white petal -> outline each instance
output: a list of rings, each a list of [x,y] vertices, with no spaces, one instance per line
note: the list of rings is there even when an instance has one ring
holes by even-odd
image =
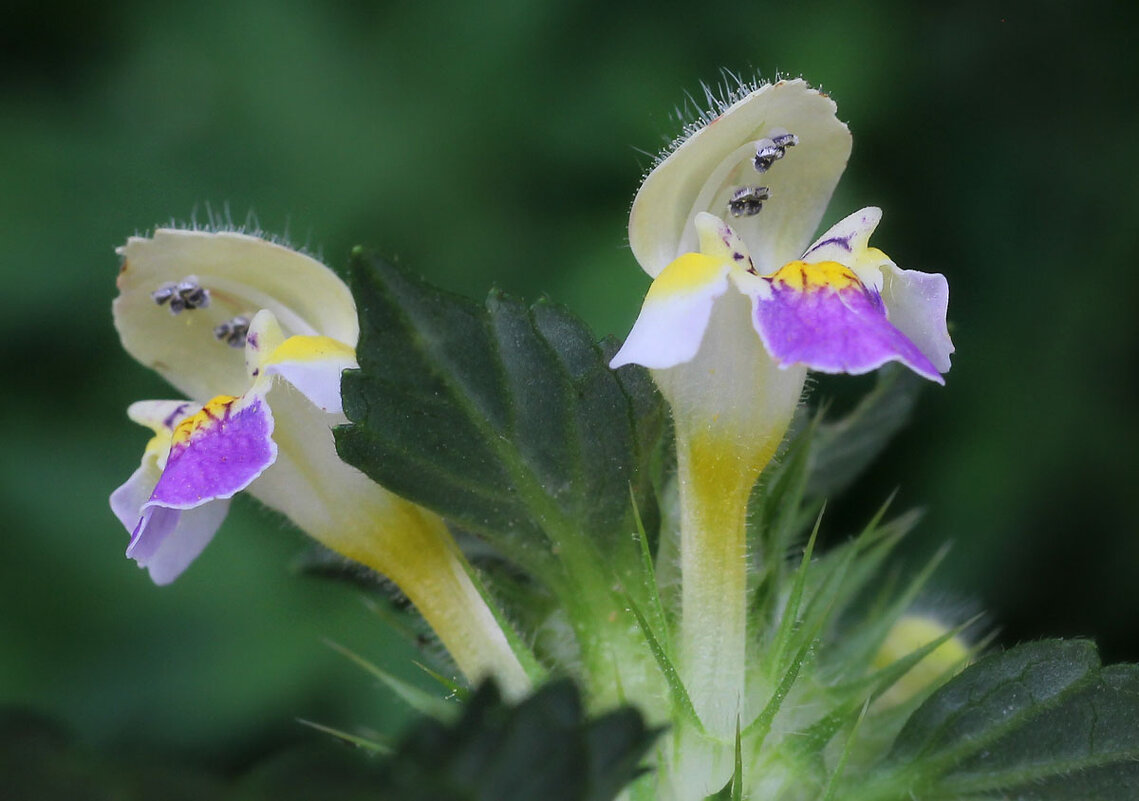
[[[715,307],[698,352],[693,359],[669,369],[654,370],[653,378],[669,402],[676,424],[694,436],[699,431],[709,436],[736,443],[743,451],[751,451],[779,440],[799,401],[807,370],[798,364],[784,369],[768,354],[752,324],[753,300],[738,292],[728,292],[714,302]]]
[[[140,567],[147,568],[155,585],[165,585],[171,583],[191,564],[210,542],[227,514],[230,502],[227,498],[211,502],[191,510],[180,510],[158,507],[147,510],[152,537],[145,542],[135,539],[127,549],[127,556],[136,560]],[[153,543],[153,548],[145,547]]]
[[[648,291],[640,314],[622,347],[609,363],[614,368],[633,363],[656,369],[671,367],[691,360],[699,350],[716,299],[728,290],[731,262],[698,254],[687,254],[674,262],[658,275]]]
[[[252,319],[246,343],[246,365],[252,379],[263,384],[276,375],[295,386],[321,411],[336,414],[341,412],[340,376],[344,370],[357,367],[354,350],[345,344],[329,337],[298,335],[286,338],[272,311],[262,310]]]
[[[742,186],[762,185],[769,188],[771,197],[756,216],[731,218],[730,223],[747,244],[759,272],[770,272],[798,255],[810,241],[846,163],[851,148],[849,130],[837,119],[835,103],[799,79],[766,85],[746,95],[682,143],[646,177],[634,202],[629,223],[630,244],[637,260],[649,275],[655,277],[680,254],[696,250],[695,214],[704,211],[724,217],[730,196]],[[761,174],[754,169],[755,142],[780,129],[796,134],[799,144],[786,150],[786,155]]]
[[[110,497],[110,505],[113,512],[128,533],[133,532],[141,519],[141,507],[149,498],[161,474],[153,454],[145,453],[139,468],[129,477],[127,481],[115,490]]]
[[[189,397],[202,401],[219,394],[240,395],[248,385],[241,351],[216,340],[213,328],[238,316],[250,318],[262,308],[273,311],[287,334],[326,335],[354,347],[359,334],[353,298],[346,285],[330,270],[311,257],[259,238],[233,232],[210,232],[160,229],[150,238],[132,237],[118,252],[125,258],[117,281],[120,293],[113,306],[116,327],[128,352],[145,365],[153,368]],[[191,277],[209,293],[209,305],[172,314],[168,303],[160,306],[150,295],[161,287]]]
[[[887,310],[888,319],[919,348],[939,372],[944,373],[951,368],[950,356],[955,350],[948,332],[946,320],[949,292],[947,280],[943,275],[901,269],[890,263],[884,270],[885,281],[882,294]]]
[[[245,345],[245,368],[251,382],[260,375],[262,367],[272,354],[287,338],[275,315],[269,309],[262,309],[250,320]]]
[[[340,385],[342,371],[357,367],[354,352],[327,338],[305,337],[293,337],[285,343],[265,366],[265,375],[278,375],[301,391],[316,407],[326,413],[338,414],[343,410]]]
[[[179,421],[199,411],[202,406],[188,401],[156,400],[147,400],[133,403],[128,407],[127,414],[128,418],[137,424],[145,426],[157,432],[164,430],[172,430]]]
[[[878,291],[882,288],[882,267],[891,261],[880,251],[869,247],[869,238],[881,221],[882,211],[876,207],[866,207],[845,217],[820,236],[804,253],[801,260],[808,263],[818,263],[826,261],[838,262],[850,268],[864,285]]]

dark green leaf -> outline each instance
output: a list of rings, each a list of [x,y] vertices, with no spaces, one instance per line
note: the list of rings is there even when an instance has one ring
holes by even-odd
[[[1139,796],[1139,666],[1123,664],[1102,669],[1094,646],[1091,642],[1053,640],[1027,644],[984,658],[934,693],[911,717],[898,736],[890,759],[896,766],[908,765],[917,777],[917,796],[934,799],[1014,799],[1018,801],[1131,801]]]
[[[448,726],[426,718],[415,727],[383,765],[380,798],[402,801],[609,801],[640,773],[638,765],[658,733],[646,728],[639,714],[631,709],[618,710],[591,721],[585,719],[578,691],[570,681],[558,681],[539,690],[534,696],[513,707],[503,703],[493,685],[483,685],[467,703],[460,721]]]
[[[543,300],[530,308],[500,293],[492,293],[484,306],[434,288],[375,257],[356,252],[352,262],[353,289],[361,315],[360,370],[346,373],[343,384],[346,414],[353,423],[336,432],[340,456],[394,492],[434,510],[464,528],[490,539],[504,554],[541,574],[549,567],[551,551],[585,532],[600,553],[619,567],[638,564],[639,556],[632,538],[630,483],[637,484],[641,450],[633,420],[633,404],[650,404],[639,386],[632,402],[583,324],[563,309]]]

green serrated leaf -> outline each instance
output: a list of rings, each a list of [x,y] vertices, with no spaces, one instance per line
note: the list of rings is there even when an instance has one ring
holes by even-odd
[[[1025,644],[1003,653],[993,654],[980,660],[930,697],[911,717],[899,735],[892,753],[896,760],[924,759],[936,753],[940,759],[949,762],[984,745],[978,738],[992,738],[1021,724],[1044,704],[1058,702],[1065,693],[1094,681],[1098,674],[1099,660],[1093,643],[1082,640],[1061,641],[1053,640]]]
[[[548,580],[556,578],[553,553],[579,547],[584,536],[614,572],[638,569],[639,553],[628,535],[632,529],[627,487],[636,482],[640,449],[629,398],[584,325],[565,310],[545,300],[529,307],[501,293],[492,292],[484,307],[432,287],[376,257],[357,252],[352,261],[353,290],[361,315],[360,370],[345,372],[342,389],[350,425],[335,432],[340,456],[386,487],[491,540],[507,556]]]
[[[378,798],[406,801],[610,801],[641,772],[639,764],[659,732],[648,729],[638,713],[628,707],[587,721],[577,689],[570,681],[560,681],[545,686],[515,707],[504,704],[492,684],[483,685],[473,694],[460,719],[449,726],[427,719],[416,725],[383,764]]]
[[[643,757],[660,730],[646,730],[643,720],[638,712],[631,708],[623,708],[589,723],[586,728],[587,749],[591,757],[587,767],[589,774],[589,790],[584,801],[611,801],[625,786],[647,771],[642,765]]]
[[[1139,665],[1119,665],[1103,668],[1091,642],[1050,640],[1025,644],[980,660],[939,689],[916,710],[898,736],[889,761],[911,777],[909,785],[925,799],[967,799],[998,798],[1025,801],[1125,801],[1139,796]]]

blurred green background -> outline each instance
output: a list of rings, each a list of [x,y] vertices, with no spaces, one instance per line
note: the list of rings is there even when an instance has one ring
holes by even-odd
[[[371,245],[459,292],[480,297],[492,283],[531,299],[544,292],[576,309],[600,333],[626,333],[647,283],[624,243],[627,208],[651,156],[679,129],[673,110],[729,69],[742,76],[803,75],[832,94],[856,138],[851,163],[825,223],[871,203],[887,212],[876,242],[903,266],[947,273],[957,353],[947,388],[926,391],[914,421],[852,494],[831,507],[829,532],[838,537],[900,485],[899,505],[929,509],[909,549],[915,558],[950,539],[955,546],[938,582],[940,601],[961,609],[986,608],[1008,643],[1049,634],[1094,635],[1110,659],[1139,659],[1136,373],[1139,369],[1139,194],[1136,12],[1105,0],[968,3],[743,2],[719,5],[648,2],[323,3],[303,0],[81,3],[17,0],[0,11],[0,324],[3,330],[0,592],[0,704],[22,706],[60,721],[85,746],[121,760],[170,758],[237,773],[281,747],[320,739],[293,723],[295,716],[392,733],[405,718],[380,689],[320,643],[333,638],[407,677],[410,651],[346,588],[289,572],[304,537],[252,503],[239,502],[215,543],[179,582],[161,590],[122,555],[127,538],[109,512],[106,495],[134,469],[147,435],[123,415],[129,402],[171,393],[121,351],[109,317],[119,243],[158,224],[230,214],[318,250],[338,269],[355,243]]]

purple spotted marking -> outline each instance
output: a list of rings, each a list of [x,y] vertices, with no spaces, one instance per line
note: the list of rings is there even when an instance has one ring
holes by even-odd
[[[866,373],[891,360],[899,361],[926,378],[942,384],[944,380],[925,354],[887,319],[885,306],[879,294],[860,284],[854,284],[839,290],[826,286],[802,291],[773,280],[771,297],[756,299],[755,327],[770,354],[783,366],[802,364],[813,370],[831,373]]]
[[[173,410],[163,421],[163,425],[167,428],[172,430],[176,424],[182,417],[185,413],[186,409],[190,407],[190,403],[182,403]]]
[[[848,252],[852,252],[852,246],[849,244],[853,234],[843,237],[833,237],[817,242],[809,248],[805,255],[807,255],[819,249],[828,245],[836,245]]]

